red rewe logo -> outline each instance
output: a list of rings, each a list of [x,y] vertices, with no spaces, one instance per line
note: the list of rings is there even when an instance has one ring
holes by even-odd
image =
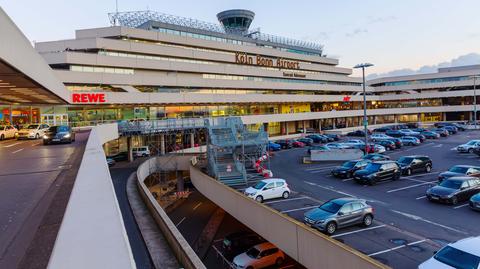
[[[343,102],[349,102],[351,98],[350,96],[344,96],[343,98]]]
[[[104,93],[73,93],[72,96],[72,102],[75,103],[104,103],[106,102]]]

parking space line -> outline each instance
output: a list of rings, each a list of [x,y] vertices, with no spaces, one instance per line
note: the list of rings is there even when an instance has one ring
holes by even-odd
[[[414,178],[421,177],[429,175],[433,175],[438,174],[441,172],[439,171],[436,172],[424,173],[423,173],[415,175],[409,176],[405,176],[400,178],[403,179],[408,179],[414,181],[422,181],[420,180],[414,180]]]
[[[392,248],[377,252],[370,254],[368,254],[369,257],[374,256],[385,253],[393,251],[399,249],[409,246],[410,246],[422,243],[426,241],[426,239],[422,239],[424,240],[421,240],[410,243],[400,246],[399,246]]]
[[[345,182],[353,180],[353,178],[346,178],[348,179],[343,179],[342,182]]]
[[[196,210],[202,203],[203,202],[199,202],[194,208],[193,206],[193,210]]]
[[[347,235],[353,234],[365,231],[372,230],[384,227],[387,226],[384,224],[382,225],[380,225],[363,229],[355,230],[356,231],[347,232],[339,234],[337,234],[330,237],[334,238]]]
[[[279,212],[282,213],[286,213],[298,211],[311,209],[319,207],[318,206],[317,204],[316,206],[312,206],[300,208],[287,210],[281,211]]]
[[[457,209],[470,205],[468,203],[466,204],[465,204],[458,206],[452,208]]]
[[[391,210],[391,211],[404,216],[411,219],[418,221],[422,221],[442,228],[466,235],[468,235],[469,234],[465,232],[448,226],[440,224],[436,222],[425,219],[419,216],[395,210]]]
[[[186,218],[187,217],[184,217],[174,226],[178,227]]]
[[[17,153],[25,149],[23,148],[20,149],[12,152],[12,154],[13,154]]]
[[[298,200],[303,199],[310,199],[310,198],[305,196],[301,196],[301,197],[292,198],[279,200],[267,202],[263,203],[267,205],[269,204],[272,204],[281,202],[285,202]]]
[[[3,147],[6,148],[12,147],[16,145],[21,144],[21,142],[17,142],[6,146]]]
[[[412,185],[405,187],[395,189],[387,191],[387,193],[391,193],[400,191],[412,188],[418,187],[424,185],[430,184],[432,183],[439,182],[436,180],[434,181],[430,181],[417,184]]]
[[[419,200],[426,198],[425,194],[424,196],[421,196],[414,199]]]
[[[227,264],[229,268],[234,268],[233,263],[229,262],[226,258],[216,247],[217,246],[212,245],[212,247],[215,251],[217,254],[217,259],[219,255],[222,258],[223,262]]]

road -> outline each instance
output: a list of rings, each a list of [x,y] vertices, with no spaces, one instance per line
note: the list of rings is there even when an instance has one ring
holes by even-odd
[[[36,236],[36,232],[50,206],[55,205],[51,203],[56,201],[55,195],[62,186],[64,174],[68,174],[73,168],[77,168],[79,160],[83,154],[83,146],[85,145],[88,133],[78,133],[75,142],[71,144],[54,145],[44,146],[40,140],[28,140],[24,141],[6,140],[0,142],[0,268],[17,268],[20,263],[30,244]],[[65,204],[62,210],[55,210],[54,215],[61,220]],[[56,229],[50,242],[43,242],[43,246],[48,243],[48,247],[52,246],[56,235]],[[67,191],[69,196],[70,187]],[[48,260],[49,252],[46,257]]]

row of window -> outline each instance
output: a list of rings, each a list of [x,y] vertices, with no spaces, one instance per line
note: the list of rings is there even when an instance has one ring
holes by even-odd
[[[460,77],[449,77],[445,78],[425,79],[417,80],[405,81],[385,82],[384,86],[393,86],[412,85],[420,84],[439,83],[446,82],[459,81],[468,80],[471,78],[468,76],[462,76]]]
[[[88,72],[105,73],[120,74],[124,74],[133,75],[134,73],[134,69],[123,68],[103,67],[90,66],[74,65],[70,65],[70,71],[83,72]]]
[[[234,75],[230,75],[208,74],[203,74],[203,79],[209,79],[232,80],[236,80],[259,81],[277,82],[286,83],[300,83],[309,84],[332,85],[356,86],[360,86],[360,83],[346,82],[337,82],[317,80],[311,80],[303,79],[301,80],[297,79],[275,78],[268,77],[268,78],[264,77],[242,76]]]

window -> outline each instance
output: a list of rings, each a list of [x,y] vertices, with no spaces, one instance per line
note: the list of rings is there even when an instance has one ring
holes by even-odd
[[[447,246],[440,250],[434,257],[434,259],[439,261],[452,267],[460,269],[467,269],[478,268],[480,261],[480,257],[449,246]]]
[[[280,182],[276,182],[276,187],[282,187],[284,184],[284,182],[278,181]]]
[[[345,204],[345,206],[344,204],[339,212],[341,212],[345,214],[346,213],[348,213],[352,211],[352,204]]]
[[[274,183],[271,183],[267,184],[265,188],[264,189],[264,190],[273,189],[274,187]]]
[[[360,203],[353,203],[352,206],[352,211],[357,211],[362,209],[363,207],[364,206]]]

